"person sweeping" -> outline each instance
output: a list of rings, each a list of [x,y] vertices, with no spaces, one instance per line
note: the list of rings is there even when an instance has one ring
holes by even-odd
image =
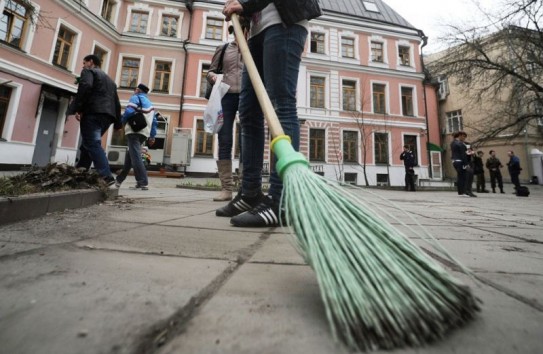
[[[318,6],[317,1],[260,1],[242,0],[227,2],[223,11],[227,19],[231,18],[245,64],[244,79],[251,78],[251,95],[256,96],[266,119],[273,139],[271,147],[277,159],[275,171],[284,184],[277,210],[284,208],[285,222],[292,230],[297,249],[315,272],[319,285],[327,316],[334,338],[342,340],[352,350],[390,349],[407,346],[420,346],[443,337],[450,331],[472,320],[480,309],[480,302],[468,287],[455,279],[389,223],[365,206],[344,187],[323,178],[312,172],[305,157],[296,150],[296,135],[285,134],[291,127],[288,119],[280,119],[274,109],[274,104],[279,114],[284,114],[278,104],[279,99],[273,94],[282,96],[268,83],[265,69],[262,74],[268,85],[265,89],[252,55],[261,53],[259,49],[269,43],[250,40],[247,46],[236,14],[253,15],[253,29],[255,18],[263,19],[265,14],[254,15],[260,9],[256,4],[275,4],[277,10],[298,6]],[[282,21],[281,28],[287,29],[298,25],[278,12]],[[248,203],[243,194],[254,186],[244,179],[244,187],[238,200]],[[262,216],[271,216],[258,208],[252,210],[250,205],[245,209]],[[251,201],[262,200],[258,188]],[[238,212],[239,206],[229,204],[231,208],[223,211]],[[266,65],[266,58],[259,57],[259,65]],[[244,103],[240,97],[240,115]],[[242,97],[246,83],[242,82]],[[298,75],[288,76],[295,81]],[[244,124],[258,126],[258,122]],[[297,11],[288,11],[287,17]],[[249,214],[237,213],[241,216]]]

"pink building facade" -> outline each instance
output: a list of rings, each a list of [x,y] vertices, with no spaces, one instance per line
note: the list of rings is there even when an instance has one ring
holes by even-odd
[[[75,119],[64,115],[69,99],[76,91],[75,77],[79,74],[83,56],[93,52],[103,58],[102,68],[116,81],[123,108],[139,81],[151,87],[150,100],[166,119],[159,124],[159,145],[152,151],[152,165],[166,165],[191,173],[216,173],[217,138],[203,132],[203,113],[207,102],[203,97],[206,85],[204,77],[216,47],[230,39],[221,11],[222,1],[191,1],[35,0],[25,15],[18,5],[26,4],[16,0],[0,0],[0,11],[8,25],[6,30],[0,27],[0,117],[1,121],[0,166],[43,164],[51,162],[76,162],[79,139],[79,125]],[[422,33],[411,26],[382,1],[360,1],[357,7],[341,12],[336,8],[339,2],[352,6],[353,1],[321,1],[325,15],[310,22],[309,33],[298,81],[298,109],[302,132],[301,149],[315,171],[328,177],[362,185],[388,184],[400,187],[404,182],[404,168],[399,156],[405,143],[416,152],[418,163],[416,170],[419,180],[441,180],[441,152],[431,148],[440,145],[436,93],[434,86],[425,84],[421,59]],[[112,165],[121,164],[125,149],[123,133],[110,130],[102,139]],[[264,158],[268,165],[273,165],[268,147]],[[235,138],[234,157],[237,164],[239,142]]]

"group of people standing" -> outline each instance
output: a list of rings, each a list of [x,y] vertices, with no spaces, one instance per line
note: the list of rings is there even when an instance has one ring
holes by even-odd
[[[504,166],[496,156],[495,150],[489,150],[490,157],[483,163],[484,151],[479,151],[475,152],[471,146],[465,142],[467,135],[464,131],[458,131],[453,134],[454,139],[451,144],[451,156],[453,165],[457,173],[457,179],[456,183],[458,196],[477,197],[472,191],[472,187],[474,176],[476,177],[476,189],[477,193],[490,193],[486,188],[485,173],[484,166],[489,170],[492,193],[496,193],[496,187],[498,187],[500,193],[504,194],[503,180],[501,170]],[[507,164],[509,173],[516,192],[521,188],[519,177],[522,169],[520,165],[520,159],[512,151],[508,151],[509,161]]]

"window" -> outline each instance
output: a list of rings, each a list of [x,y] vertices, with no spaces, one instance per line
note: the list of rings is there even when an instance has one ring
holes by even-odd
[[[383,44],[382,42],[378,42],[372,41],[371,44],[371,58],[372,62],[376,62],[383,63],[384,61],[383,48]]]
[[[418,158],[418,152],[417,148],[418,146],[417,141],[418,137],[415,135],[404,135],[403,138],[403,145],[407,145],[412,152],[413,152],[415,160],[416,165],[417,164]]]
[[[104,0],[102,5],[101,16],[101,17],[105,19],[106,21],[111,22],[113,21],[113,15],[116,2],[112,0]]]
[[[354,52],[354,38],[342,37],[341,40],[341,47],[342,57],[349,58],[353,58],[355,57]]]
[[[388,164],[389,159],[388,158],[388,133],[374,133],[374,148],[375,164]]]
[[[401,91],[402,115],[406,116],[412,116],[414,115],[413,104],[413,88],[407,87],[403,87],[402,86]]]
[[[140,63],[140,59],[134,58],[123,58],[122,62],[122,66],[120,88],[130,88],[134,89],[137,87],[138,81]]]
[[[315,108],[325,108],[325,78],[321,77],[313,77],[313,75],[310,79],[310,107]]]
[[[130,23],[129,32],[139,33],[143,34],[147,33],[147,28],[149,15],[147,12],[143,12],[133,11],[131,14],[131,18]]]
[[[102,68],[106,67],[105,66],[106,61],[107,57],[107,51],[97,46],[95,46],[93,53],[95,55],[100,59]]]
[[[399,61],[400,65],[405,66],[410,66],[410,48],[406,46],[401,46],[398,48],[399,56]]]
[[[375,12],[379,13],[380,12],[377,6],[374,2],[367,1],[363,1],[364,6],[366,10],[371,12]]]
[[[174,16],[164,15],[162,18],[161,32],[161,36],[174,37],[178,36],[177,35],[177,31],[178,17]]]
[[[1,84],[0,89],[0,139],[3,135],[4,131],[3,131],[6,120],[8,108],[10,100],[12,90],[13,89],[9,87]]]
[[[153,91],[165,92],[169,92],[169,85],[171,73],[171,63],[169,62],[157,61],[155,64],[155,73],[153,87]]]
[[[200,88],[199,97],[203,97],[204,99],[208,84],[210,83],[207,81],[207,74],[209,70],[210,66],[210,64],[205,64],[202,66],[202,70],[200,78]]]
[[[325,161],[325,129],[310,129],[309,153],[309,157],[310,161]]]
[[[455,111],[447,112],[446,115],[448,131],[450,133],[463,130],[463,121],[462,114],[461,110],[457,110]]]
[[[356,163],[358,160],[358,153],[357,155],[358,147],[358,132],[354,131],[343,131],[343,161],[350,163]]]
[[[6,2],[0,21],[0,40],[20,48],[22,47],[24,37],[29,19],[29,10],[18,1],[12,0]]]
[[[344,182],[347,183],[355,185],[357,184],[357,179],[358,173],[346,173],[348,172],[344,173]]]
[[[70,63],[72,52],[72,50],[76,35],[65,27],[61,26],[59,30],[56,42],[53,59],[53,64],[67,69]]]
[[[206,27],[206,31],[205,38],[208,39],[218,40],[222,40],[223,26],[223,22],[225,22],[221,19],[211,18],[207,18]]]
[[[385,92],[386,86],[383,84],[374,84],[372,85],[373,89],[373,112],[375,113],[379,113],[383,114],[386,113],[386,99]]]
[[[342,81],[343,111],[356,111],[356,82],[351,80],[344,80]]]
[[[316,32],[312,32],[311,34],[310,51],[312,53],[324,54],[325,52],[325,34]]]
[[[196,139],[195,155],[206,156],[213,156],[213,134],[206,133],[204,129],[204,123],[202,119],[197,120]]]

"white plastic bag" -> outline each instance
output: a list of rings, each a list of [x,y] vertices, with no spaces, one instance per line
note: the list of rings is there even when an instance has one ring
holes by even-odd
[[[222,82],[223,75],[217,75],[217,78],[212,90],[208,103],[204,112],[204,128],[205,132],[213,134],[217,134],[222,127],[223,123],[223,112],[221,103],[222,97],[226,94],[230,87],[228,84]]]

